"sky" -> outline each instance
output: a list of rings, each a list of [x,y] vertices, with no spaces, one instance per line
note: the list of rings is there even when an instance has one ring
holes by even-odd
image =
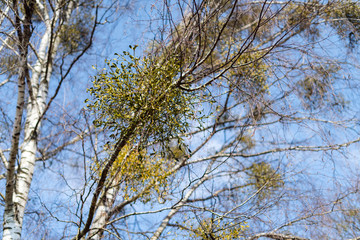
[[[62,126],[67,130],[75,131],[78,123],[79,129],[83,121],[81,111],[85,106],[84,101],[88,96],[86,90],[91,84],[91,77],[97,73],[91,66],[104,67],[104,59],[112,59],[114,54],[129,50],[128,45],[138,45],[138,54],[141,55],[142,51],[146,50],[148,41],[155,37],[152,32],[157,32],[162,22],[149,22],[157,13],[162,11],[148,1],[139,1],[130,11],[120,15],[114,24],[106,24],[102,26],[95,38],[95,43],[92,49],[82,59],[65,82],[49,114],[56,117],[56,122],[62,123],[62,119],[74,121],[74,126]],[[48,234],[46,239],[57,239],[57,236],[62,234],[64,224],[51,217],[46,209],[56,209],[55,214],[63,219],[72,214],[71,209],[75,209],[79,199],[74,196],[81,191],[84,176],[81,167],[84,163],[83,158],[70,150],[45,163],[39,162],[33,185],[28,211],[35,210],[25,218],[25,224],[33,227],[25,228],[24,237],[31,236],[44,226],[30,225],[40,219],[46,227],[56,230]],[[342,188],[342,185],[351,185],[350,180],[355,173],[349,172],[349,166],[354,172],[359,166],[359,149],[355,146],[351,146],[346,156],[336,152],[324,154],[315,154],[309,153],[299,154],[291,153],[283,159],[284,169],[289,177],[289,185],[314,181],[319,186],[319,190],[330,191],[336,187]],[[317,131],[321,130],[325,132],[331,130],[334,134],[329,134],[330,143],[347,141],[358,135],[357,128],[358,123],[354,123],[354,130],[347,135],[341,134],[342,128],[327,129],[326,124],[322,125],[302,126],[307,128],[299,128],[295,125],[289,125],[285,128],[275,130],[271,129],[265,130],[262,134],[255,132],[257,138],[269,143],[280,138],[284,140],[284,145],[294,143],[298,138],[307,139],[310,135],[309,142],[317,144],[323,141]],[[332,51],[327,52],[327,57],[342,56],[353,61],[354,65],[358,65],[357,53],[344,52],[341,47],[344,43],[339,39],[333,38],[333,32],[327,33],[325,29],[323,35],[330,35],[327,39],[316,45],[314,52],[323,50],[324,46]],[[346,114],[349,118],[353,116],[359,117],[359,94],[351,89],[344,91],[350,103],[349,108],[340,113]],[[199,155],[216,152],[223,141],[224,135],[221,134],[209,143]],[[0,104],[10,106],[14,104],[11,96],[15,95],[16,88],[14,86],[7,91],[3,91],[5,101]],[[344,77],[352,79],[358,85],[358,72],[351,68],[342,73]],[[306,171],[310,174],[306,179],[291,178],[292,173]],[[151,229],[152,222],[150,218],[145,217],[141,220],[147,228]],[[192,172],[193,176],[201,174],[204,167],[200,167]],[[194,145],[200,141],[201,137],[189,139]],[[133,207],[143,211],[148,206],[143,206],[140,204]],[[335,87],[344,88],[348,87],[344,81]],[[43,131],[51,131],[53,126],[49,124]],[[53,81],[50,96],[58,81]],[[288,164],[287,159],[295,156],[295,160]],[[267,147],[257,145],[259,150]],[[282,157],[275,154],[271,158]],[[83,146],[78,144],[79,149]],[[61,109],[66,109],[67,113]],[[203,191],[199,191],[200,196]],[[185,179],[183,184],[187,183]]]

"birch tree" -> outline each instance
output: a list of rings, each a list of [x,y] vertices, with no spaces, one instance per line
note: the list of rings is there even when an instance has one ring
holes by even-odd
[[[73,67],[92,45],[95,32],[99,24],[104,24],[106,15],[118,10],[119,3],[115,2],[91,1],[59,1],[27,0],[21,1],[0,1],[1,50],[1,87],[4,93],[12,88],[13,82],[17,82],[17,102],[10,105],[16,109],[15,114],[8,108],[2,109],[4,120],[14,118],[6,125],[12,128],[11,137],[6,137],[1,144],[0,152],[4,171],[2,176],[6,179],[5,190],[3,197],[4,206],[3,225],[3,239],[20,239],[23,225],[24,215],[36,163],[39,159],[39,144],[43,120]],[[43,160],[51,158],[67,146],[76,143],[84,136],[76,136],[57,148],[47,152],[41,152]],[[111,9],[106,7],[111,5]]]
[[[79,239],[86,236],[90,239],[112,238],[177,239],[278,239],[339,238],[338,226],[322,224],[327,219],[344,214],[344,199],[351,199],[357,191],[357,184],[338,191],[325,183],[327,190],[316,183],[325,181],[311,175],[322,165],[317,159],[343,166],[346,161],[335,153],[359,142],[359,137],[347,128],[355,129],[352,100],[356,107],[356,99],[348,99],[338,90],[353,86],[351,91],[357,92],[356,85],[342,77],[344,68],[356,72],[357,66],[340,54],[337,58],[326,51],[335,38],[345,52],[350,51],[356,41],[348,36],[357,36],[357,3],[352,1],[264,2],[228,1],[166,2],[161,13],[168,23],[161,31],[162,37],[151,42],[143,59],[131,51],[116,56],[116,60],[107,60],[108,67],[95,77],[94,86],[89,90],[92,96],[88,107],[95,112],[96,125],[109,130],[105,153],[95,157],[98,166],[93,168],[94,186],[90,191],[90,210],[74,239]],[[171,103],[179,94],[185,98],[172,107],[163,106],[162,98]],[[328,168],[324,166],[322,174],[334,184],[345,184],[327,175]],[[186,129],[172,128],[162,131],[175,120]],[[166,72],[175,60],[177,73],[157,74]],[[359,236],[358,230],[341,237],[352,239]],[[157,172],[154,163],[161,163],[162,168]],[[186,106],[190,106],[190,114],[186,113]],[[161,86],[162,92],[157,93],[157,86]],[[162,81],[153,86],[153,81]]]
[[[272,239],[353,239],[359,237],[356,222],[358,210],[357,198],[358,188],[356,173],[348,176],[345,172],[356,171],[354,148],[360,140],[358,134],[358,103],[356,77],[358,72],[356,55],[359,5],[353,1],[203,1],[154,1],[145,12],[154,14],[148,29],[156,29],[154,38],[139,49],[135,45],[107,60],[105,68],[99,68],[88,91],[89,96],[84,112],[78,116],[86,123],[72,126],[79,132],[54,147],[51,141],[66,138],[67,132],[52,132],[45,122],[57,119],[47,119],[55,98],[75,65],[91,46],[96,30],[115,12],[115,2],[73,1],[1,1],[1,90],[5,98],[16,82],[17,101],[2,107],[1,152],[5,195],[1,194],[4,204],[3,239],[20,239],[26,212],[36,162],[46,165],[66,148],[73,153],[61,155],[64,166],[72,157],[82,169],[73,170],[73,177],[61,176],[67,188],[67,212],[44,197],[38,204],[57,225],[47,230],[55,234],[30,235],[46,239]]]

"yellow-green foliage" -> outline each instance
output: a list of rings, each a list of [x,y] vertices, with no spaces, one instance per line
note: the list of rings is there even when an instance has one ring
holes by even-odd
[[[280,188],[284,185],[284,181],[282,179],[282,175],[275,170],[270,164],[265,162],[260,162],[262,163],[256,163],[252,164],[251,169],[251,175],[250,177],[256,189],[262,189],[260,193],[258,195],[260,199],[262,199],[270,195],[271,194],[271,190],[275,190]]]
[[[353,209],[344,209],[342,210],[343,216],[342,214],[340,218],[334,219],[335,228],[340,232],[345,235],[353,233],[354,229],[359,229],[360,225],[360,211],[357,207]],[[357,202],[356,199],[351,199],[355,202]],[[342,238],[345,239],[345,238],[346,237]]]
[[[337,21],[330,21],[331,25],[336,29],[341,36],[348,37],[349,33],[349,24],[352,30],[358,34],[360,33],[360,5],[359,1],[355,0],[346,0],[344,1],[337,1],[336,5],[332,8],[326,9],[325,13],[327,18],[337,19]]]
[[[243,135],[240,139],[240,140],[244,145],[244,149],[251,149],[255,147],[255,142],[252,138],[252,137],[247,135]]]
[[[300,2],[289,2],[289,3],[284,10],[284,14],[281,15],[287,20],[286,22],[288,26],[297,26],[298,28],[303,30],[310,25],[311,22],[307,21],[301,21],[313,17],[313,13],[317,11],[318,7],[321,5],[318,0],[313,0],[311,1],[307,1],[302,3]]]
[[[106,60],[107,68],[105,68],[96,75],[93,82],[93,87],[88,89],[93,99],[88,103],[88,108],[97,114],[94,123],[96,126],[105,128],[113,131],[112,137],[116,139],[130,126],[136,125],[135,129],[132,129],[132,140],[139,139],[166,141],[171,138],[185,131],[188,127],[188,119],[194,118],[194,113],[192,109],[193,95],[187,92],[182,91],[178,86],[178,81],[180,68],[180,64],[176,57],[160,60],[151,59],[150,57],[138,58],[128,52],[124,52],[123,55],[115,54],[117,58],[110,60]],[[135,54],[136,47],[131,47]]]
[[[325,103],[329,103],[333,105],[339,105],[343,106],[345,103],[341,95],[337,94],[332,91],[332,85],[333,81],[336,77],[336,75],[340,69],[338,65],[332,64],[320,64],[316,63],[312,63],[312,68],[305,78],[299,81],[298,83],[300,94],[304,101],[306,108],[317,108],[324,105]]]
[[[61,44],[64,50],[69,53],[73,53],[80,50],[85,46],[88,44],[91,30],[92,27],[91,24],[93,21],[91,14],[84,13],[79,16],[75,18],[74,18],[73,22],[68,25],[65,25],[61,27],[60,34]]]
[[[345,39],[350,38],[350,47],[353,43],[351,37],[355,35],[352,33],[360,34],[360,2],[357,0],[346,0],[328,1],[326,2],[318,0],[310,0],[312,1],[296,2],[290,2],[284,10],[283,14],[279,15],[285,20],[286,25],[291,26],[296,26],[296,29],[301,31],[314,40],[321,34],[321,30],[319,22],[325,22],[333,27],[337,31],[339,35]],[[349,32],[349,26],[352,32]],[[312,21],[305,21],[310,20]]]
[[[244,239],[240,236],[242,236],[244,232],[249,227],[246,222],[240,223],[242,224],[236,223],[224,223],[222,220],[206,219],[201,221],[197,227],[191,226],[189,227],[191,239],[212,240],[223,240]]]
[[[250,94],[256,94],[264,92],[268,89],[267,81],[269,73],[268,74],[269,67],[266,63],[263,58],[265,52],[259,51],[254,51],[256,52],[243,53],[238,59],[236,63],[233,67],[229,72],[229,77],[231,80],[231,84],[236,84],[237,88]]]
[[[165,159],[157,156],[150,156],[145,150],[139,151],[136,149],[131,149],[129,145],[126,145],[122,150],[118,156],[117,159],[111,167],[109,179],[114,180],[110,183],[113,185],[119,185],[121,192],[126,200],[140,194],[139,200],[146,202],[150,200],[152,194],[156,194],[158,198],[162,198],[166,193],[167,185],[168,187],[167,181],[170,174],[169,169],[173,164]],[[96,163],[93,171],[100,173],[102,168],[101,164]]]
[[[324,95],[326,94],[328,86],[322,81],[314,77],[306,77],[304,80],[299,82],[299,84],[301,87],[303,91],[303,97],[311,102],[320,101],[324,99]]]
[[[15,66],[18,66],[18,58],[16,55],[9,53],[5,53],[7,52],[3,51],[3,55],[0,58],[0,71],[3,75],[3,73],[8,73],[9,75],[13,75],[17,74],[17,69],[19,69]]]

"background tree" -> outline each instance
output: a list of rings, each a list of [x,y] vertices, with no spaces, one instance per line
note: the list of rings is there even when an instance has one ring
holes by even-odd
[[[359,141],[356,122],[357,100],[349,94],[356,94],[357,84],[346,77],[345,72],[352,74],[357,71],[346,46],[356,33],[356,9],[360,6],[354,1],[264,2],[244,1],[200,1],[196,2],[166,2],[160,13],[166,23],[159,36],[147,46],[146,56],[140,60],[133,54],[126,53],[117,60],[108,62],[107,70],[99,72],[90,91],[93,98],[89,106],[95,113],[96,124],[109,130],[110,153],[103,155],[103,167],[94,170],[101,177],[88,181],[95,184],[91,200],[91,209],[77,237],[82,237],[89,233],[89,238],[138,237],[142,235],[151,239],[170,238],[229,239],[272,239],[339,238],[338,226],[324,223],[327,218],[344,216],[343,199],[347,199],[357,192],[356,186],[345,182],[346,165],[354,166],[351,161],[340,155],[344,148]],[[136,148],[139,160],[143,165],[156,161],[169,168],[167,174],[153,175],[150,179],[167,176],[166,187],[159,194],[157,181],[141,181],[130,198],[126,190],[116,190],[117,194],[108,194],[120,183],[112,177],[119,160],[124,164],[134,152]],[[187,147],[180,159],[168,159],[173,152],[172,139]],[[175,120],[186,127],[185,131],[169,126]],[[356,238],[359,233],[355,230],[341,236],[345,238]],[[182,113],[181,103],[190,106],[192,114]],[[135,175],[143,177],[141,168],[132,168]],[[101,224],[96,226],[97,231],[90,231],[92,221],[98,224],[102,218]],[[169,99],[169,109],[162,105],[162,99]],[[125,185],[134,180],[126,179],[126,174],[121,174]],[[96,207],[106,203],[106,212]],[[351,20],[345,17],[350,10],[353,14]],[[165,70],[175,62],[174,71]],[[153,93],[160,85],[163,93]],[[181,101],[172,105],[174,96]],[[336,45],[337,52],[329,52]],[[170,165],[164,164],[164,155]],[[149,61],[152,70],[147,69]]]
[[[119,10],[120,4],[115,1],[77,1],[16,0],[12,1],[0,1],[0,7],[1,43],[0,47],[1,69],[1,97],[2,126],[0,152],[2,163],[2,178],[7,180],[3,185],[5,191],[1,194],[4,207],[3,222],[3,239],[20,239],[22,230],[25,211],[35,167],[37,161],[45,161],[54,157],[65,148],[81,140],[88,132],[75,132],[68,127],[69,122],[64,119],[49,131],[49,127],[57,121],[55,116],[54,121],[49,121],[51,114],[48,114],[63,84],[68,78],[73,67],[92,45],[95,32],[99,26],[112,19],[116,19],[114,13]],[[5,99],[13,99],[12,94],[17,95],[17,101],[9,102]],[[12,93],[16,86],[17,92]],[[59,110],[56,114],[62,114]],[[46,131],[41,131],[44,127]]]
[[[35,219],[36,227],[25,238],[66,239],[178,239],[259,239],[354,238],[359,236],[356,225],[357,214],[357,175],[348,170],[356,171],[356,153],[353,147],[358,141],[358,113],[356,73],[357,8],[357,2],[349,1],[205,1],[153,2],[148,8],[153,17],[149,29],[155,29],[154,37],[138,50],[135,46],[105,63],[94,77],[86,110],[81,113],[52,108],[55,98],[76,62],[90,47],[96,28],[109,19],[114,9],[88,1],[24,1],[2,2],[2,32],[1,91],[5,100],[10,89],[17,89],[19,98],[17,104],[9,102],[2,103],[1,155],[4,167],[4,239],[20,239],[21,227],[28,228],[26,213]],[[42,175],[52,194],[40,196],[37,184],[30,186],[37,161]],[[31,199],[25,212],[25,203],[30,195]],[[100,2],[110,6],[117,2]],[[48,91],[56,93],[50,97]]]

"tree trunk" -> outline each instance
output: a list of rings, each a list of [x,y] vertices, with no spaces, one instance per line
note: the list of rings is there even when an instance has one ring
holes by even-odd
[[[103,234],[103,230],[106,226],[106,224],[109,219],[109,214],[115,200],[116,195],[118,191],[118,187],[110,187],[106,192],[102,200],[99,205],[90,230],[88,240],[99,240],[102,238]]]
[[[24,132],[24,140],[20,148],[21,153],[20,158],[20,163],[16,167],[16,157],[19,147],[19,139],[21,128],[21,119],[24,106],[25,92],[25,80],[28,62],[27,61],[28,56],[27,51],[23,53],[22,66],[19,71],[18,98],[18,102],[13,135],[17,137],[12,143],[12,154],[15,156],[10,155],[9,167],[7,173],[6,200],[5,205],[3,233],[3,240],[16,240],[21,238],[22,224],[26,205],[34,171],[36,161],[37,143],[37,136],[39,135],[42,118],[47,102],[50,77],[51,79],[53,61],[60,43],[60,34],[54,35],[55,29],[54,23],[57,23],[61,15],[61,11],[65,11],[63,21],[57,30],[66,24],[74,8],[74,4],[71,2],[65,10],[56,5],[57,10],[50,19],[48,15],[45,18],[46,30],[43,36],[37,53],[38,59],[32,69],[32,75],[30,80],[29,93],[34,95],[29,97],[26,108],[27,108]],[[24,36],[29,42],[23,44],[22,50],[29,45],[31,33],[24,30]],[[30,30],[31,21],[23,23],[23,28],[26,29],[25,24]],[[17,29],[21,29],[20,25]],[[28,37],[25,34],[30,34]],[[14,171],[17,167],[17,172]]]

